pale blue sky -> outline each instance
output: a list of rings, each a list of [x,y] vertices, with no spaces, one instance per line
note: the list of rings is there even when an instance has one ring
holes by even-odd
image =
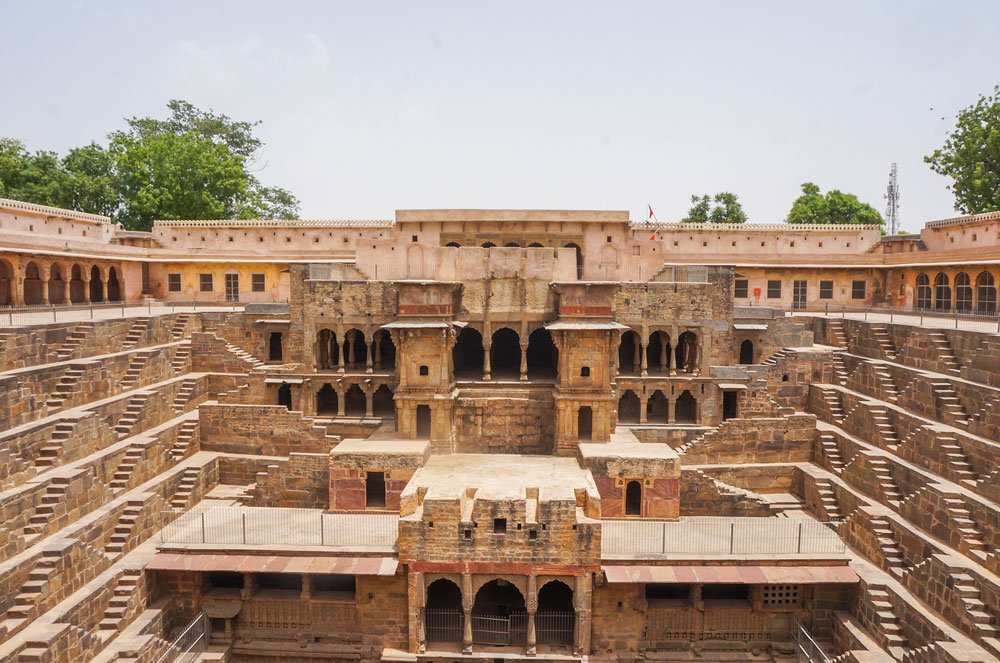
[[[266,165],[260,178],[298,194],[305,217],[388,218],[396,208],[443,207],[625,208],[641,219],[649,202],[662,221],[682,217],[691,194],[727,190],[739,193],[752,222],[781,221],[804,180],[852,192],[882,211],[889,164],[899,162],[904,228],[915,229],[925,220],[953,214],[951,194],[921,159],[942,143],[957,111],[1000,82],[999,2],[473,2],[109,1],[3,2],[5,60],[0,135],[22,138],[32,148],[62,150],[102,137],[129,115],[161,114],[168,98],[182,98],[240,119],[260,119]]]

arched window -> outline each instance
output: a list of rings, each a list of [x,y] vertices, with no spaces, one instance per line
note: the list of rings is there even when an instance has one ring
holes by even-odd
[[[973,291],[970,278],[967,273],[961,272],[955,276],[955,309],[961,312],[971,312],[973,301]]]
[[[932,298],[932,292],[929,277],[924,273],[919,273],[916,279],[915,298],[916,296],[916,308],[924,310],[931,308]]]
[[[460,588],[453,581],[443,578],[434,581],[428,586],[426,594],[425,623],[425,636],[428,643],[462,643],[463,627],[462,595]]]
[[[107,288],[107,300],[113,302],[121,301],[121,287],[116,268],[112,265],[109,269]]]
[[[492,242],[486,242],[481,245],[482,248],[487,249],[495,248],[496,244]]]
[[[338,394],[329,383],[323,385],[316,395],[316,411],[317,415],[336,416],[338,412]]]
[[[0,260],[0,305],[14,305],[16,283],[13,268],[9,262],[5,260]]]
[[[987,314],[993,314],[997,312],[997,292],[993,275],[984,271],[979,274],[976,279],[977,299],[977,312]]]
[[[81,303],[85,301],[85,282],[83,276],[84,272],[83,267],[79,264],[74,264],[71,269],[71,279],[69,285],[69,294],[71,303]]]
[[[471,327],[464,327],[458,335],[453,351],[453,369],[456,378],[462,378],[476,380],[482,379],[484,370],[484,360],[485,356],[482,335],[479,331]]]
[[[573,248],[575,252],[577,271],[577,279],[583,279],[583,256],[581,247],[575,243],[566,243],[565,248]]]
[[[642,487],[640,482],[634,480],[627,483],[625,494],[625,515],[640,516],[642,511]]]
[[[538,608],[536,620],[537,628],[537,644],[558,647],[572,647],[575,623],[575,611],[573,603],[573,591],[568,585],[561,581],[553,580],[541,587],[538,593]]]
[[[631,390],[626,390],[621,396],[619,400],[618,411],[618,419],[619,423],[639,423],[640,401],[637,395]]]
[[[23,300],[25,305],[35,305],[42,304],[42,284],[40,268],[35,262],[28,262],[24,270],[23,295]]]
[[[647,399],[647,423],[668,423],[668,401],[662,390],[657,390]]]
[[[100,302],[104,299],[103,294],[104,290],[102,276],[101,272],[98,266],[95,265],[91,267],[90,296],[91,302]]]
[[[48,292],[49,296],[49,300],[51,304],[61,304],[66,303],[68,283],[67,283],[65,270],[59,263],[53,263],[50,267],[50,276]]]
[[[748,339],[741,342],[739,364],[754,364],[754,345],[752,341]]]
[[[934,287],[934,309],[940,311],[947,311],[951,309],[951,289],[949,285],[949,280],[947,275],[943,273],[938,273],[935,278]]]
[[[518,333],[509,328],[505,327],[493,332],[490,352],[491,376],[505,378],[517,378],[520,374],[521,351]]]
[[[630,330],[623,333],[619,346],[618,366],[620,375],[638,375],[641,362],[640,352],[641,348],[639,337],[636,332]]]
[[[697,423],[697,399],[693,396],[689,390],[685,390],[677,399],[675,406],[675,416],[677,423],[687,423],[692,424]]]
[[[460,248],[460,244],[456,242],[449,242],[444,246],[449,247],[456,248]]]
[[[529,377],[535,379],[542,379],[555,378],[558,364],[558,351],[552,340],[550,332],[544,328],[540,328],[533,331],[530,335],[527,350],[527,365]]]
[[[521,248],[520,245],[516,242],[508,242],[503,245],[507,248]]]

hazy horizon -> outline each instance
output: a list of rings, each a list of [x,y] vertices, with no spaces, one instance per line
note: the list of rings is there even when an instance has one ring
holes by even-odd
[[[931,172],[921,159],[942,144],[957,112],[1000,83],[991,37],[1000,20],[1000,4],[986,2],[700,3],[636,2],[607,4],[580,2],[477,4],[450,2],[288,3],[240,2],[139,4],[117,0],[104,2],[46,2],[8,5],[8,50],[15,58],[4,74],[9,102],[0,107],[0,136],[23,140],[29,148],[59,151],[99,140],[132,115],[164,116],[168,99],[180,98],[241,120],[262,120],[257,133],[266,142],[259,176],[265,184],[286,187],[301,199],[303,218],[391,218],[395,209],[453,208],[626,209],[639,221],[650,203],[661,221],[677,221],[689,207],[691,194],[737,192],[752,222],[782,222],[803,181],[852,193],[882,212],[890,163],[899,163],[903,228],[916,231],[927,220],[956,215],[946,179]]]

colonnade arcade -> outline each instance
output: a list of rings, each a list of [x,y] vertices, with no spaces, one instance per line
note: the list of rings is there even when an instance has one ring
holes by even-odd
[[[526,339],[509,326],[502,326],[493,330],[487,344],[481,331],[469,325],[459,332],[452,354],[455,379],[490,381],[494,379],[509,380],[547,380],[557,378],[558,351],[548,330],[543,327],[538,327],[528,333]]]
[[[674,341],[666,330],[654,330],[644,337],[634,330],[628,330],[622,334],[617,357],[618,375],[675,375],[679,373],[695,374],[699,372],[702,359],[702,350],[698,332],[690,330],[678,331]]]
[[[290,410],[297,410],[320,417],[391,418],[395,416],[394,390],[392,384],[367,380],[356,382],[344,380],[325,381],[321,378],[317,380],[301,381],[285,381],[273,384],[273,402],[279,405],[283,405]]]
[[[369,337],[360,328],[350,328],[340,331],[327,328],[318,330],[314,347],[314,359],[317,370],[336,370],[340,372],[353,371],[364,368],[365,372],[390,371],[395,368],[396,349],[389,332],[382,329],[375,330]]]
[[[48,261],[41,259],[24,260],[17,269],[6,259],[0,259],[0,305],[11,306],[23,306],[80,304],[122,301],[124,288],[120,266],[114,265],[73,262]]]
[[[589,630],[590,609],[580,601],[589,594],[589,576],[531,576],[415,573],[418,591],[414,598],[417,602],[417,646],[420,654],[441,644],[461,644],[464,653],[471,653],[475,645],[525,647],[528,654],[535,654],[537,646],[546,646],[552,649],[580,652],[590,644],[584,641]]]
[[[959,312],[972,313],[993,314],[997,312],[997,277],[991,271],[971,271],[920,273],[916,276],[913,307],[924,310],[947,311],[955,310]]]
[[[659,389],[640,395],[631,389],[626,389],[621,393],[618,403],[618,423],[623,424],[647,423],[654,424],[697,424],[700,420],[700,415],[698,399],[690,389],[683,389],[674,394],[668,394],[663,390]]]

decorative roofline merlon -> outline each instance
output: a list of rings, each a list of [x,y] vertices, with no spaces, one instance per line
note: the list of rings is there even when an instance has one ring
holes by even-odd
[[[845,224],[790,224],[784,223],[762,224],[735,224],[660,222],[638,221],[631,221],[630,228],[638,230],[688,230],[711,231],[740,232],[764,232],[785,231],[798,232],[880,230],[881,226],[875,225]]]
[[[224,229],[259,228],[302,229],[309,228],[388,228],[393,226],[394,222],[390,220],[371,219],[361,220],[274,220],[257,219],[253,220],[154,220],[154,228],[191,228]]]
[[[61,208],[35,204],[11,199],[0,198],[0,209],[5,209],[40,214],[48,216],[97,224],[109,224],[113,222],[110,217],[74,211]]]

